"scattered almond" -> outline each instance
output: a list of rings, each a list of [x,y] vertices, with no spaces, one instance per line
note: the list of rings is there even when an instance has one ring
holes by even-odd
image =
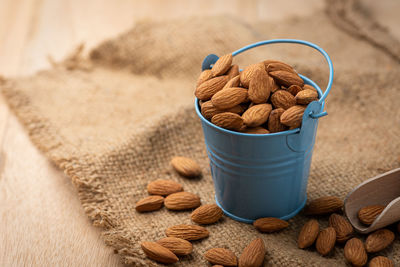
[[[276,92],[272,94],[271,99],[271,101],[274,107],[277,108],[282,108],[286,110],[290,108],[291,107],[296,105],[296,101],[294,96],[290,93],[288,91],[282,90],[277,90]]]
[[[296,105],[295,105],[286,110],[285,111],[281,116],[280,119],[281,123],[287,126],[294,128],[298,128],[301,124],[305,108],[304,106]]]
[[[192,193],[188,192],[178,192],[169,195],[165,198],[164,203],[165,207],[171,210],[184,210],[196,208],[200,206],[201,204],[200,198],[196,195]]]
[[[228,109],[233,107],[245,101],[248,96],[248,90],[243,88],[237,87],[231,87],[233,88],[228,88],[220,91],[213,95],[211,99],[212,103],[216,108],[221,109]]]
[[[270,113],[268,120],[268,130],[272,133],[280,132],[285,130],[288,128],[280,122],[280,118],[282,114],[283,114],[285,110],[282,108],[276,108],[278,109],[273,109]]]
[[[394,240],[395,236],[393,232],[387,229],[380,229],[370,234],[367,238],[365,242],[365,248],[368,253],[373,253],[378,252],[384,249],[390,245]]]
[[[344,255],[347,260],[348,261],[355,266],[362,266],[366,264],[368,259],[367,254],[364,248],[364,246],[361,240],[357,238],[353,238],[349,240],[348,240],[344,248]]]
[[[315,240],[316,240],[319,233],[319,225],[317,220],[312,219],[307,222],[302,228],[299,234],[298,239],[298,247],[302,249],[306,248],[314,244]]]
[[[347,240],[352,237],[354,230],[352,226],[346,218],[338,214],[333,213],[329,218],[329,225],[335,229],[336,233],[336,238],[337,242],[341,243],[346,241]]]
[[[228,81],[228,76],[220,76],[205,81],[200,84],[196,89],[195,91],[195,95],[198,99],[206,101],[207,100],[211,99],[212,96],[223,88]]]
[[[135,208],[138,212],[146,212],[158,210],[163,206],[164,198],[164,197],[156,195],[152,195],[154,196],[149,196],[142,199],[137,202]]]
[[[267,217],[265,218],[260,218],[254,221],[253,224],[254,227],[261,232],[270,233],[274,232],[279,231],[289,226],[289,222],[282,220],[278,218],[271,217]]]
[[[233,58],[232,54],[226,54],[228,55],[221,56],[216,62],[213,66],[211,70],[214,76],[219,76],[225,74],[231,67],[232,62]]]
[[[167,264],[174,263],[179,261],[178,257],[170,250],[166,248],[155,242],[147,242],[147,241],[141,243],[141,247],[144,252],[147,256],[149,258],[158,262]]]
[[[147,189],[148,193],[152,195],[158,195],[165,196],[174,193],[182,191],[183,189],[182,185],[174,181],[170,180],[160,179],[158,179],[148,184]]]
[[[212,248],[205,252],[204,256],[206,260],[213,264],[219,264],[225,266],[237,266],[237,259],[235,255],[231,250],[223,248]]]
[[[243,70],[240,74],[240,79],[241,83],[244,87],[248,88],[250,84],[250,82],[253,78],[257,71],[256,72],[257,68],[259,70],[265,71],[265,67],[263,63],[256,63],[258,64],[254,64],[250,65]]]
[[[328,214],[341,210],[343,206],[343,201],[339,198],[335,196],[324,196],[326,197],[321,197],[316,199],[312,201],[306,206],[305,210],[305,214],[308,215],[321,215]]]
[[[301,90],[300,93],[299,91],[295,97],[296,103],[300,105],[307,105],[313,101],[317,101],[318,99],[318,93],[314,90],[304,89],[306,90]]]
[[[292,85],[304,86],[304,82],[298,74],[293,72],[283,71],[271,71],[273,72],[269,72],[269,75],[275,79],[277,83],[286,87],[290,87]]]
[[[367,206],[360,209],[358,213],[358,217],[361,222],[366,225],[371,225],[378,216],[382,213],[385,208],[385,206],[381,205],[369,205],[371,206]]]
[[[191,215],[191,218],[193,222],[201,224],[211,224],[216,222],[222,217],[223,213],[222,209],[217,205],[215,204],[208,204],[201,206],[194,210]]]
[[[193,160],[189,158],[185,157],[173,157],[170,163],[171,163],[172,167],[182,176],[187,177],[197,177],[201,175],[201,169],[199,165]]]
[[[256,104],[258,105],[254,105],[250,108],[245,111],[242,116],[244,124],[249,127],[256,127],[261,125],[265,123],[268,119],[270,113],[273,107],[269,104]]]
[[[250,100],[255,104],[266,103],[270,95],[270,89],[271,91],[269,77],[265,71],[260,69],[256,69],[252,79],[251,80],[249,84],[248,95]]]
[[[258,267],[262,266],[264,259],[266,251],[264,243],[262,239],[261,238],[257,238],[248,244],[248,245],[243,251],[239,258],[239,267]]]
[[[394,267],[394,264],[392,260],[386,257],[382,256],[379,256],[372,258],[370,262],[369,263],[369,267]]]
[[[212,117],[211,122],[217,126],[227,129],[231,130],[235,130],[238,131],[242,129],[243,125],[243,118],[237,114],[230,112],[224,112],[215,115]]]
[[[166,237],[157,241],[157,243],[166,248],[170,250],[175,254],[180,256],[189,255],[193,250],[193,245],[188,241],[180,238],[172,237]]]
[[[324,256],[329,254],[330,250],[331,252],[334,247],[336,242],[336,232],[334,228],[332,227],[327,227],[319,233],[319,234],[316,241],[316,249],[320,254]]]
[[[205,238],[209,236],[209,234],[208,230],[203,227],[195,225],[191,225],[179,224],[181,225],[176,225],[171,227],[166,230],[166,235],[169,237],[175,237],[191,241],[193,240],[197,240]]]

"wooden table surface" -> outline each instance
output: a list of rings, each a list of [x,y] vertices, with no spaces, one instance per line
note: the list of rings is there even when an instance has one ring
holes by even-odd
[[[19,122],[6,105],[4,99],[0,96],[0,266],[120,266],[118,257],[112,253],[112,249],[105,246],[100,237],[100,230],[92,226],[85,214],[69,178],[44,157],[33,145]],[[131,0],[108,1],[104,0],[0,0],[0,74],[7,77],[14,76],[29,75],[41,69],[51,67],[46,57],[50,56],[57,60],[61,59],[78,44],[84,42],[89,49],[97,43],[132,27],[136,21],[145,18],[161,20],[195,15],[240,14],[243,18],[279,20],[294,15],[306,15],[323,8],[321,0],[293,0],[282,3],[273,0],[227,1],[209,0],[203,1],[189,0],[191,1],[175,0],[170,1],[156,0],[147,1]]]

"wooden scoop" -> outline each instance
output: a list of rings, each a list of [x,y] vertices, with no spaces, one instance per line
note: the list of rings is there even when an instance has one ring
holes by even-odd
[[[396,222],[400,221],[400,168],[398,168],[365,181],[359,185],[351,192],[346,196],[344,207],[345,214],[357,232],[366,234]],[[384,205],[386,207],[370,226],[363,225],[359,220],[357,214],[360,208],[370,205]]]

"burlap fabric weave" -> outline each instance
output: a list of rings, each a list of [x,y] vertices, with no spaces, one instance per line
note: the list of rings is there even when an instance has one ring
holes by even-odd
[[[1,89],[11,108],[18,116],[36,145],[53,161],[71,177],[87,214],[95,226],[102,227],[105,242],[114,248],[126,263],[136,266],[156,266],[154,262],[147,260],[140,248],[140,242],[144,240],[156,240],[165,236],[165,229],[175,224],[190,223],[189,212],[170,212],[165,209],[147,214],[138,214],[134,208],[136,201],[145,196],[147,183],[158,178],[173,179],[183,184],[185,190],[199,194],[203,203],[213,203],[213,187],[200,124],[193,107],[193,90],[203,57],[210,53],[224,54],[256,41],[281,37],[299,38],[315,42],[328,51],[333,60],[336,73],[333,88],[327,103],[328,116],[320,120],[308,187],[309,199],[325,195],[336,195],[342,198],[358,183],[377,174],[399,166],[400,144],[400,93],[399,42],[383,29],[374,27],[373,34],[379,33],[379,40],[371,41],[371,18],[351,1],[332,1],[330,12],[277,23],[258,22],[250,26],[233,17],[195,18],[161,23],[148,21],[140,23],[127,33],[105,42],[90,52],[90,60],[81,59],[76,53],[50,70],[40,72],[33,76],[2,81]],[[225,218],[220,222],[207,227],[211,237],[194,244],[194,252],[180,261],[176,266],[204,266],[203,252],[213,247],[228,247],[238,255],[254,237],[262,237],[267,247],[265,266],[346,266],[341,245],[336,247],[334,253],[326,257],[319,256],[313,249],[301,250],[296,247],[296,236],[307,218],[301,214],[290,220],[290,226],[282,232],[271,234],[260,234],[251,226]],[[258,49],[235,58],[235,62],[243,65],[269,58],[282,59],[294,64],[299,71],[324,86],[327,79],[327,68],[319,55],[309,49],[286,45]],[[169,161],[175,154],[196,158],[205,173],[201,179],[189,180],[180,177],[170,169]],[[397,239],[391,247],[379,253],[390,257],[400,265],[400,243]],[[320,217],[321,227],[327,226],[327,217]]]

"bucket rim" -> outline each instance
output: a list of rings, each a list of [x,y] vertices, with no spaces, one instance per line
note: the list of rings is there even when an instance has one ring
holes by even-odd
[[[298,128],[275,133],[261,134],[257,134],[243,133],[225,129],[216,125],[212,123],[203,116],[199,107],[199,100],[196,96],[195,101],[195,107],[196,113],[201,120],[203,122],[215,129],[222,132],[239,136],[249,137],[262,138],[273,136],[285,136],[298,133],[300,132],[301,128]],[[312,80],[309,78],[303,75],[299,74],[299,75],[303,80],[305,83],[310,85],[317,89],[319,97],[321,97],[323,93],[319,86]],[[323,110],[324,109],[325,99],[322,103],[321,110]],[[317,119],[319,118],[314,118]]]

